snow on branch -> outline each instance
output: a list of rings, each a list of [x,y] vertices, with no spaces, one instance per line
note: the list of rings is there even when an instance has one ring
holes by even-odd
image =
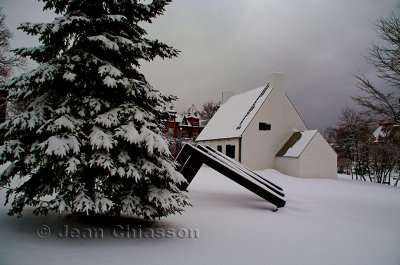
[[[98,36],[94,36],[88,37],[88,40],[96,42],[101,42],[103,46],[109,49],[117,51],[119,50],[118,44],[116,42],[112,41],[103,35],[96,35]]]
[[[144,142],[146,147],[149,154],[153,154],[153,151],[156,150],[161,154],[171,155],[170,154],[170,153],[167,142],[166,141],[161,135],[157,134],[145,127],[142,127],[140,134],[140,138],[141,142]]]
[[[107,86],[113,88],[115,88],[117,85],[117,80],[109,76],[107,76],[103,79],[103,83]]]
[[[113,21],[115,21],[119,22],[124,20],[128,20],[126,16],[122,15],[106,15],[106,17]]]
[[[139,173],[134,164],[130,163],[130,165],[129,163],[126,171],[126,174],[125,174],[127,178],[134,178],[135,182],[139,182],[142,178],[142,177]]]
[[[117,141],[113,139],[112,135],[109,134],[97,127],[94,127],[89,137],[90,137],[90,142],[93,149],[104,149],[108,151],[113,148],[113,147],[117,142]]]
[[[23,147],[22,143],[18,140],[8,140],[10,141],[6,141],[1,147],[0,145],[0,158],[3,159],[6,154],[12,154],[14,160],[15,159],[20,159],[22,154],[26,151],[25,150]]]
[[[71,131],[71,132],[75,130],[76,126],[75,127],[75,123],[77,123],[77,121],[68,115],[66,115],[56,119],[54,122],[54,126],[59,129],[64,128],[66,128]]]
[[[124,125],[117,129],[116,133],[115,135],[122,138],[128,142],[132,144],[133,143],[138,143],[140,138],[139,135],[138,131],[136,129],[133,124],[128,124],[130,125]]]
[[[107,65],[100,66],[98,71],[101,76],[110,75],[108,76],[114,77],[118,77],[122,76],[122,72],[118,69],[112,65],[110,64],[105,64]]]
[[[63,212],[70,211],[70,208],[65,201],[66,200],[61,200],[59,203],[58,209],[57,209],[60,214]]]
[[[93,114],[98,113],[102,110],[110,107],[110,105],[107,101],[96,98],[89,96],[88,97],[84,97],[83,102],[85,104],[89,105],[90,109]]]
[[[64,73],[63,78],[66,80],[71,82],[75,80],[76,74],[75,74],[71,72],[68,71]]]
[[[107,212],[112,208],[113,204],[113,202],[109,199],[106,198],[104,194],[96,193],[95,196],[95,205],[94,209],[96,213],[102,213]]]
[[[66,156],[71,150],[74,154],[78,154],[80,151],[80,144],[76,138],[75,136],[61,137],[56,136],[52,136],[47,139],[47,140],[43,142],[38,145],[41,150],[47,149],[44,152],[48,155],[54,155],[62,157]]]
[[[174,194],[169,191],[170,190],[165,189],[161,189],[157,187],[153,186],[151,186],[149,190],[149,200],[153,202],[159,207],[164,208],[162,209],[167,209],[171,207],[180,207],[176,204],[176,200],[174,198]]]
[[[137,213],[141,207],[142,203],[139,197],[130,195],[126,195],[121,201],[122,207],[121,212],[128,215],[133,215]]]
[[[77,170],[77,166],[81,164],[79,160],[77,158],[73,157],[71,158],[70,158],[66,164],[67,166],[66,170],[67,174],[71,175],[72,174],[76,172]]]
[[[117,173],[117,169],[115,168],[113,159],[107,154],[96,152],[90,160],[89,163],[90,167],[98,166],[104,169],[107,169],[111,176],[113,176]]]
[[[99,115],[95,118],[95,122],[98,124],[100,124],[107,127],[107,128],[111,128],[111,126],[114,126],[119,124],[119,117],[118,113],[120,112],[120,108],[115,108],[110,111]]]
[[[26,23],[21,23],[19,27],[16,28],[19,29],[20,29],[27,33],[32,35],[36,35],[45,31],[47,26],[47,23],[36,23],[24,22]]]
[[[81,212],[86,212],[87,216],[89,214],[89,210],[90,211],[94,208],[94,204],[92,200],[87,196],[86,196],[84,192],[81,192],[75,199],[73,203],[74,205],[74,211]]]
[[[164,160],[160,159],[157,159],[158,161],[166,171],[170,179],[175,183],[185,183],[187,182],[185,178],[180,172],[176,171],[174,167],[169,163]]]
[[[160,168],[159,168],[153,163],[149,161],[145,160],[141,168],[144,170],[147,175],[152,174],[156,171],[161,171]]]

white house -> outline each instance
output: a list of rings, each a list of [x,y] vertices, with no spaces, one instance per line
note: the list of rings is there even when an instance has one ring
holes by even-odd
[[[337,175],[337,156],[335,152],[318,131],[308,129],[286,94],[284,73],[270,73],[269,78],[269,83],[265,86],[248,91],[231,97],[223,104],[200,134],[196,140],[199,144],[208,145],[222,152],[254,170],[273,168],[292,176],[307,178],[330,178],[335,179]]]

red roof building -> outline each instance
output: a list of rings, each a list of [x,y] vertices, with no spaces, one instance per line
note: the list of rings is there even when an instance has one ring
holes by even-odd
[[[180,114],[175,111],[172,106],[169,108],[168,112],[170,116],[170,119],[166,121],[166,126],[165,130],[167,134],[171,135],[175,138],[191,138],[196,139],[198,135],[199,135],[203,128],[201,124],[201,118],[196,109],[193,105],[186,114]]]

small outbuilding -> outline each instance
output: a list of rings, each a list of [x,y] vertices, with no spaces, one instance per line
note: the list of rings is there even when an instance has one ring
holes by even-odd
[[[318,131],[308,129],[286,94],[285,78],[283,73],[270,73],[269,78],[269,83],[264,86],[230,97],[219,109],[200,134],[196,140],[200,145],[208,145],[232,158],[237,160],[246,166],[254,170],[260,170],[270,168],[276,169],[288,175],[305,178],[330,178],[335,179],[337,175],[336,170],[337,160],[335,152]]]
[[[337,156],[335,152],[317,130],[307,130],[309,131],[295,132],[276,155],[276,168],[283,173],[289,175],[302,178],[334,178],[337,174],[337,166],[336,162]]]

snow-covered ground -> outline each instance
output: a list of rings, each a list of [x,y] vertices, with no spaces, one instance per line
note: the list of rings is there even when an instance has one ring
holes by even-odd
[[[383,185],[349,180],[342,176],[337,180],[298,179],[283,175],[272,169],[260,173],[285,189],[287,205],[276,212],[272,212],[273,206],[208,167],[203,167],[197,175],[189,188],[189,194],[193,207],[188,208],[182,215],[175,215],[154,223],[142,223],[132,218],[107,218],[101,217],[91,218],[54,215],[35,217],[28,210],[22,219],[6,216],[7,206],[0,209],[0,265],[25,264],[217,264],[371,264],[400,265],[400,189]],[[145,238],[146,235],[127,238],[127,232],[132,226],[144,232],[155,231],[169,231],[175,236],[168,238],[167,233],[163,234],[162,238]],[[183,235],[184,239],[171,232],[195,231],[199,237]],[[73,238],[80,232],[82,236],[88,236],[88,231],[92,232],[92,237],[101,230],[104,234],[97,234],[98,238]],[[68,239],[60,236],[67,225],[70,232]],[[4,203],[4,190],[1,190],[1,202]],[[45,238],[37,237],[38,228],[42,234]],[[47,225],[50,230],[50,236],[46,237]]]

